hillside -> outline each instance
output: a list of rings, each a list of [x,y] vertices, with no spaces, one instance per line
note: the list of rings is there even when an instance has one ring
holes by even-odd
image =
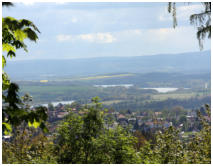
[[[211,66],[211,60],[210,51],[205,51],[201,52],[188,53],[176,54],[163,54],[147,56],[127,57],[105,57],[99,58],[77,59],[55,60],[37,60],[15,61],[8,61],[6,70],[12,79],[17,80],[32,80],[47,79],[53,77],[76,76],[95,75],[99,74],[114,73],[128,73],[126,72],[135,73],[160,72],[174,72],[191,73],[195,73],[210,72]]]

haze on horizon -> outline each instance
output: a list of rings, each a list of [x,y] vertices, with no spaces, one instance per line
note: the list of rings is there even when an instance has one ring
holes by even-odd
[[[80,58],[103,57],[126,57],[147,55],[190,52],[195,52],[200,51],[196,37],[196,28],[190,24],[189,17],[192,14],[202,9],[201,3],[190,3],[189,5],[185,3],[177,3],[177,11],[178,27],[173,30],[172,23],[172,16],[167,11],[167,3],[146,3],[142,2],[138,3],[96,3],[92,2],[88,3],[41,3],[15,3],[15,7],[3,8],[3,17],[10,16],[18,19],[25,18],[30,20],[38,27],[41,32],[37,43],[27,42],[29,53],[18,50],[16,60],[45,59],[73,59]],[[206,38],[204,45],[204,50],[210,50],[210,40]]]

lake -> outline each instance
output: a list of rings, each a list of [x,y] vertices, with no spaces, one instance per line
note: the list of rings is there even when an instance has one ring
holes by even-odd
[[[152,89],[158,91],[159,93],[163,93],[172,92],[178,90],[178,88],[173,88],[167,87],[169,88],[141,88],[144,89]]]
[[[51,102],[49,103],[53,104],[54,107],[58,105],[60,103],[64,105],[65,104],[71,104],[75,101],[73,100],[69,101],[63,101]],[[43,106],[48,107],[48,104],[40,104]]]

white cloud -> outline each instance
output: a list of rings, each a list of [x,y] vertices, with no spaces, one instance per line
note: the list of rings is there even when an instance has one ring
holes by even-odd
[[[79,20],[77,18],[73,17],[72,16],[71,21],[73,23],[75,23]]]
[[[131,29],[129,30],[125,30],[120,32],[125,33],[131,35],[141,35],[142,33],[142,29]]]
[[[191,26],[181,26],[183,27],[171,28],[135,29],[129,29],[121,31],[102,33],[93,33],[74,35],[58,35],[56,39],[60,42],[77,42],[79,46],[83,42],[85,42],[97,44],[93,48],[99,47],[98,44],[108,43],[113,43],[108,46],[109,52],[119,52],[126,55],[130,55],[131,53],[137,55],[141,54],[142,51],[144,55],[145,54],[152,54],[170,52],[185,52],[197,49],[199,49],[198,44],[196,37],[196,29]],[[123,51],[120,50],[127,50]],[[87,48],[87,46],[84,47]]]
[[[68,19],[65,19],[63,22],[63,24],[67,26],[68,25],[73,24],[78,22],[78,19],[76,17],[72,17]]]
[[[63,1],[58,1],[54,3],[58,4],[65,4],[67,2]]]
[[[138,37],[142,35],[143,35],[143,29],[127,29],[129,30],[124,30],[111,33],[115,36],[116,36],[117,39],[132,38]]]
[[[172,16],[167,14],[161,14],[163,15],[159,15],[158,19],[161,21],[169,21],[167,20],[172,21]]]
[[[179,19],[188,20],[190,16],[191,15],[195,13],[201,12],[203,8],[204,7],[200,4],[201,5],[188,5],[182,6],[177,8],[177,18]]]
[[[194,45],[197,46],[196,31],[196,29],[191,26],[181,26],[183,27],[171,28],[165,28],[145,29],[138,29],[126,30],[112,33],[114,37],[115,36],[117,40],[117,43],[135,43],[136,46],[139,43],[143,43],[143,45],[147,47],[147,50],[151,45],[154,49],[156,47],[158,48],[160,44],[164,49],[168,49],[172,47],[170,46],[177,47],[181,47],[179,46],[187,47],[187,45],[190,49],[190,45]]]
[[[33,1],[22,1],[24,2],[20,2],[27,6],[31,6],[35,4],[37,2]]]
[[[198,44],[198,42],[196,38],[196,29],[190,26],[187,26],[185,27],[169,28],[151,29],[144,31],[144,35],[142,39],[141,38],[141,43],[142,43],[148,47],[147,49],[153,48],[153,50],[152,50],[148,50],[146,51],[151,53],[153,51],[153,53],[162,52],[179,52],[186,52],[194,49],[199,49]]]
[[[66,35],[60,34],[62,35],[57,35],[56,39],[57,37],[57,41],[61,42],[65,41],[69,41],[73,39],[72,36],[73,35]]]
[[[182,12],[194,11],[201,10],[203,6],[201,4],[191,5],[190,4],[188,5],[178,7],[178,11],[179,10]]]
[[[87,34],[73,35],[59,35],[56,37],[59,42],[66,41],[83,41],[95,43],[112,43],[116,41],[116,39],[111,33],[107,32],[108,33],[91,33]]]
[[[189,20],[190,15],[191,15],[198,12],[202,10],[202,5],[200,4],[185,4],[185,5],[177,7],[176,11],[176,15],[178,20]],[[165,7],[163,12],[160,13],[158,17],[159,21],[171,21],[172,19],[172,14],[169,14],[168,11],[167,7]]]
[[[114,32],[98,33],[93,33],[74,35],[69,35],[61,34],[56,36],[57,41],[62,42],[77,42],[81,41],[93,43],[112,43],[116,41],[117,42],[125,42],[130,40],[134,41],[135,40],[142,39],[140,40],[154,41],[152,40],[161,41],[166,40],[173,35],[174,35],[182,29],[184,29],[180,27],[179,27],[175,29],[171,28],[167,28],[149,29],[133,29],[118,31]]]
[[[148,40],[157,41],[161,42],[162,41],[170,39],[171,36],[175,35],[176,32],[177,34],[177,29],[171,28],[160,28],[158,29],[151,29],[147,30],[147,32],[145,33],[148,38]]]
[[[167,28],[147,29],[132,29],[120,31],[113,32],[99,33],[93,33],[74,35],[67,35],[61,34],[56,37],[57,41],[62,42],[66,42],[64,41],[71,42],[77,42],[81,41],[93,43],[112,43],[116,41],[117,42],[126,42],[130,41],[143,40],[149,42],[166,42],[172,39],[178,39],[183,37],[184,36],[189,36],[189,34],[194,36],[195,37],[196,37],[195,32],[195,28],[193,31],[193,27],[189,26],[185,27],[178,27],[174,29],[175,28]]]

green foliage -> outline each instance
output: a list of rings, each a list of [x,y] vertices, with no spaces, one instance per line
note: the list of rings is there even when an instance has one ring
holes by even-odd
[[[12,127],[9,123],[3,122],[2,124],[2,128],[4,132],[5,135],[9,135],[12,131]]]
[[[128,131],[120,127],[113,129],[107,129],[104,124],[104,115],[102,107],[98,97],[92,99],[94,106],[84,108],[85,116],[81,116],[71,113],[61,125],[60,125],[56,139],[56,149],[59,163],[91,163],[120,163],[139,163],[139,157],[137,157],[136,152],[134,148],[136,141],[135,137],[131,135]]]
[[[58,133],[57,140],[56,138],[57,143],[56,147],[58,159],[58,163],[80,163],[82,162],[84,153],[83,152],[83,147],[82,128],[82,118],[78,116],[74,115],[75,116],[70,115],[65,122],[61,125],[59,130]]]
[[[148,155],[144,155],[152,158],[154,157],[155,158],[150,161],[154,161],[151,163],[172,164],[210,164],[211,162],[211,128],[209,118],[210,120],[210,109],[208,105],[206,105],[206,111],[209,115],[207,117],[202,115],[199,112],[199,117],[201,121],[202,126],[202,130],[196,134],[196,135],[186,142],[180,137],[180,132],[172,126],[167,129],[162,133],[158,131],[156,138],[156,142],[153,146],[153,150],[150,150],[149,146],[144,146],[147,148],[148,147],[148,151],[151,151],[152,156]],[[144,150],[142,150],[143,152],[144,154]]]
[[[100,99],[96,97],[92,99],[93,103],[90,107],[86,106],[80,111],[83,115],[76,114],[71,111],[69,115],[60,123],[55,136],[49,136],[47,137],[42,134],[34,133],[36,129],[27,127],[21,132],[15,132],[10,142],[3,142],[3,163],[48,163],[71,164],[143,164],[209,164],[211,161],[211,142],[210,113],[210,109],[208,105],[206,105],[207,117],[199,113],[199,118],[203,128],[193,137],[187,140],[186,140],[181,137],[180,131],[171,126],[155,133],[155,137],[154,140],[146,140],[142,133],[138,131],[132,133],[129,128],[123,128],[120,126],[109,128],[109,127],[112,122],[108,122],[106,110],[101,107]],[[28,97],[24,98],[25,103]],[[14,131],[19,131],[18,129]]]
[[[8,76],[4,70],[6,63],[6,59],[4,55],[2,55],[2,91],[3,89],[2,96],[3,101],[2,116],[2,122],[3,120],[2,126],[4,134],[8,134],[12,131],[12,127],[16,127],[25,122],[31,126],[36,128],[39,126],[44,132],[48,131],[44,123],[47,119],[46,108],[42,107],[39,107],[32,111],[27,103],[29,99],[30,100],[29,96],[25,95],[23,101],[18,94],[19,90],[19,86],[15,83],[11,83]],[[14,18],[10,17],[2,18],[2,44],[3,52],[7,52],[7,57],[13,58],[17,55],[15,53],[17,49],[23,49],[27,52],[27,47],[23,40],[27,39],[36,42],[38,38],[36,32],[39,32],[38,28],[29,20],[23,19],[18,20]],[[9,2],[5,2],[1,5],[6,6],[12,6],[13,4]]]
[[[201,121],[202,126],[202,130],[193,138],[191,140],[187,146],[187,153],[188,161],[187,163],[207,164],[209,164],[211,163],[211,128],[210,121],[207,119],[210,119],[211,115],[210,114],[210,109],[208,105],[206,105],[206,111],[208,115],[207,118],[206,118],[199,113],[198,114]]]
[[[25,95],[22,100],[18,95],[18,92],[19,88],[17,84],[13,83],[10,83],[6,95],[4,95],[4,101],[2,109],[3,130],[7,135],[9,131],[12,131],[7,127],[10,126],[16,127],[18,126],[25,122],[25,123],[30,125],[31,126],[37,127],[39,126],[44,132],[48,132],[48,130],[45,125],[45,121],[47,120],[47,109],[44,107],[38,107],[33,110],[30,107],[28,103],[31,100],[29,95]]]
[[[27,129],[22,131],[18,130],[13,138],[10,142],[3,142],[2,147],[3,145],[3,151],[2,155],[3,163],[6,164],[36,164],[43,163],[41,164],[49,163],[53,164],[56,163],[55,157],[54,155],[53,142],[41,133],[35,136],[32,134],[36,132],[33,130]]]
[[[38,38],[36,32],[39,32],[38,28],[30,21],[25,19],[16,20],[15,18],[9,17],[4,17],[6,18],[2,18],[2,42],[3,52],[7,52],[7,57],[15,57],[16,55],[15,53],[16,49],[20,49],[22,48],[26,51],[27,51],[27,47],[25,43],[24,44],[24,39],[28,39],[36,42]]]
[[[181,142],[179,134],[179,133],[180,132],[173,127],[171,126],[167,129],[166,129],[164,133],[158,132],[157,134],[156,141],[156,145],[154,149],[154,156],[156,157],[157,161],[157,163],[166,164],[178,164],[183,163],[184,159],[184,144]]]
[[[118,126],[118,127],[113,130],[109,131],[109,136],[111,131],[112,136],[108,138],[112,139],[110,140],[110,144],[108,148],[110,147],[109,152],[111,152],[113,160],[112,161],[114,162],[111,162],[117,164],[140,163],[140,159],[138,155],[137,157],[137,152],[133,145],[135,145],[137,141],[136,139],[129,131],[122,128]]]
[[[59,157],[58,158],[58,162],[61,163],[88,163],[90,162],[90,158],[93,151],[93,147],[92,140],[98,136],[102,130],[103,126],[103,119],[101,111],[101,107],[99,103],[98,102],[99,98],[96,97],[91,100],[94,102],[95,106],[90,107],[89,110],[85,109],[83,110],[86,114],[84,117],[71,113],[70,114],[62,124],[59,128],[58,130],[57,139],[56,137],[57,144],[56,149]]]

